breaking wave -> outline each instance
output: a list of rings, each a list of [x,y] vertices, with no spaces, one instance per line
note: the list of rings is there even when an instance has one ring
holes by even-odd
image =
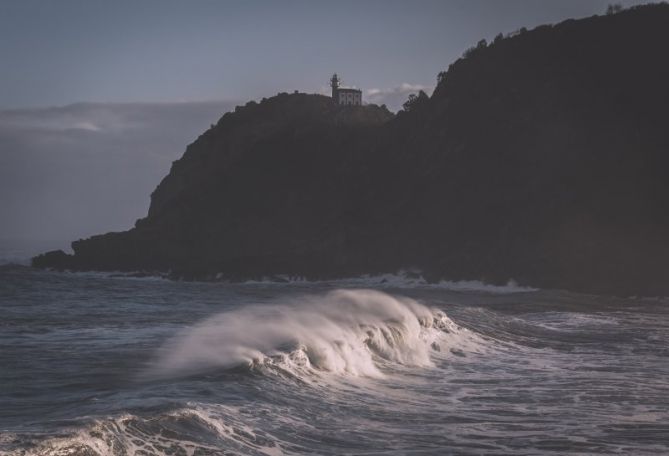
[[[66,436],[34,441],[29,438],[15,436],[8,438],[28,450],[9,451],[8,455],[53,456],[104,456],[147,455],[154,456],[171,454],[176,455],[203,455],[236,454],[227,451],[236,451],[242,454],[257,455],[275,455],[284,454],[281,440],[274,436],[249,426],[243,422],[237,409],[228,406],[191,403],[186,407],[148,418],[127,414],[114,418],[100,419]],[[223,452],[221,448],[228,450]]]
[[[147,371],[148,376],[163,377],[184,376],[216,369],[243,366],[253,369],[275,369],[300,377],[310,374],[329,373],[356,376],[383,377],[383,367],[404,366],[432,366],[431,353],[442,351],[442,345],[447,344],[450,352],[459,353],[477,343],[475,335],[457,325],[441,311],[429,308],[411,299],[392,296],[382,292],[370,290],[336,290],[321,296],[311,296],[296,298],[287,303],[250,306],[216,315],[176,336],[161,349],[158,358]]]
[[[482,337],[456,324],[442,311],[428,307],[412,299],[370,290],[335,290],[322,295],[297,296],[269,304],[249,306],[218,314],[176,335],[163,346],[142,377],[161,380],[201,374],[221,369],[257,373],[268,381],[265,385],[298,402],[337,390],[344,405],[354,398],[374,395],[379,400],[392,400],[393,394],[402,395],[393,389],[377,389],[380,385],[375,381],[362,393],[357,388],[368,383],[357,383],[359,378],[385,379],[402,370],[410,374],[417,368],[438,367],[436,360],[452,356],[458,359],[485,349]],[[176,409],[143,416],[129,413],[96,419],[61,436],[43,439],[38,436],[20,435],[9,436],[2,446],[12,455],[33,455],[38,456],[71,455],[181,454],[188,455],[226,454],[222,449],[253,455],[268,455],[309,453],[304,447],[308,442],[292,442],[286,429],[310,429],[309,417],[288,413],[278,416],[271,406],[265,411],[257,409],[257,404],[250,407],[220,403],[189,402]],[[351,381],[357,387],[346,388],[350,383],[325,382],[333,388],[320,389],[326,379]],[[296,379],[302,384],[312,384],[313,388],[296,387],[290,380]],[[266,415],[271,423],[261,422]]]

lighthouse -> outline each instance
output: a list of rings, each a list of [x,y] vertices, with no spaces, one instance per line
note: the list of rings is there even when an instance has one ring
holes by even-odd
[[[335,72],[330,80],[330,85],[332,89],[332,98],[335,103],[339,105],[362,105],[362,92],[360,89],[350,88],[345,88],[341,87],[341,81]]]

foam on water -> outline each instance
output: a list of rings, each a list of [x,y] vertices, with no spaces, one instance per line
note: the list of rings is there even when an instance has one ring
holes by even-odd
[[[145,418],[130,414],[104,419],[99,419],[88,426],[73,431],[71,435],[44,440],[31,445],[24,441],[23,446],[32,446],[27,452],[19,451],[10,454],[28,454],[32,456],[63,456],[84,455],[88,456],[139,455],[153,455],[176,454],[186,456],[220,454],[221,447],[251,455],[264,455],[271,456],[284,454],[276,437],[250,427],[241,421],[235,408],[219,405],[214,407],[193,403],[181,409],[149,418]]]
[[[457,281],[441,280],[437,282],[429,282],[418,272],[400,271],[395,274],[366,275],[341,279],[320,281],[309,281],[300,276],[290,276],[280,275],[259,280],[250,280],[243,283],[247,285],[274,285],[282,283],[287,285],[294,284],[328,284],[341,287],[398,288],[426,288],[468,292],[477,292],[497,294],[524,293],[538,291],[537,288],[519,285],[515,280],[511,279],[504,285],[489,284],[479,280],[461,280]]]

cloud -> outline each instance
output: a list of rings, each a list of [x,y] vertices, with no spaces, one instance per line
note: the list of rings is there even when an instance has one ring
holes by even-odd
[[[74,124],[73,128],[75,129],[79,129],[91,131],[100,131],[101,129],[102,128],[90,122],[82,121],[84,122],[78,122]]]
[[[368,103],[372,103],[380,105],[385,104],[390,110],[395,111],[402,109],[402,105],[407,99],[410,94],[417,93],[422,90],[429,94],[433,91],[433,87],[416,84],[405,83],[393,87],[387,88],[374,88],[368,89],[365,93],[365,99]]]
[[[62,240],[65,248],[71,240],[103,232],[130,229],[136,219],[147,215],[149,195],[169,170],[171,163],[182,155],[187,145],[238,103],[221,101],[217,102],[145,103],[83,103],[51,108],[0,111],[0,231],[0,239],[18,239]]]

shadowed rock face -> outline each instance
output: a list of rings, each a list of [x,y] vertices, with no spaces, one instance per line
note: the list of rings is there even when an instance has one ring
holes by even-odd
[[[295,274],[313,278],[394,271],[400,268],[417,267],[432,279],[481,279],[495,283],[513,278],[522,284],[603,293],[650,295],[669,294],[669,128],[669,5],[638,7],[618,14],[543,26],[478,49],[449,67],[430,98],[421,99],[395,117],[378,106],[338,107],[321,95],[285,94],[237,109],[191,144],[153,194],[149,215],[128,232],[101,235],[73,243],[74,256],[51,253],[33,259],[34,266],[76,269],[170,271],[178,277],[206,278],[220,272],[231,279],[276,274]]]

